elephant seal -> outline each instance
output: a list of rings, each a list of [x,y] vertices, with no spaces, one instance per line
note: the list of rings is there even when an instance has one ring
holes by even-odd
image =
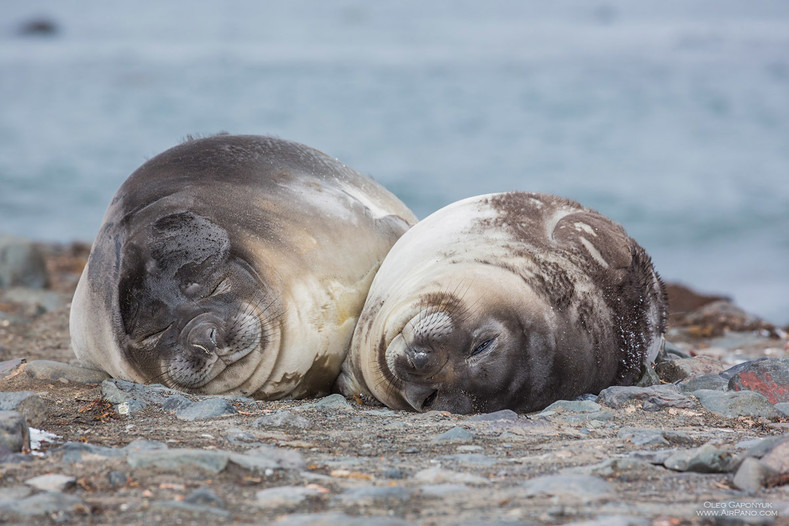
[[[73,351],[81,362],[118,378],[144,383],[159,383],[188,392],[241,394],[262,399],[293,398],[328,393],[338,374],[373,276],[394,242],[417,220],[408,208],[382,186],[321,152],[296,143],[269,137],[220,135],[185,142],[147,161],[126,180],[112,199],[75,293],[69,318]]]
[[[642,363],[653,360],[662,345],[667,311],[664,287],[647,254],[618,224],[573,201],[551,195],[517,192],[477,196],[449,205],[419,222],[394,245],[375,277],[354,334],[350,350],[335,388],[347,396],[371,397],[392,408],[421,411],[444,410],[456,413],[490,412],[506,408],[521,412],[539,410],[559,399],[569,399],[616,384],[631,384],[639,378]]]

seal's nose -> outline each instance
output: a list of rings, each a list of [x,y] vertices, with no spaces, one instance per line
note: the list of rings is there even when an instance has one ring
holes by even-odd
[[[410,346],[406,348],[406,353],[408,360],[415,369],[421,370],[426,367],[430,359],[430,351],[421,347]]]
[[[188,345],[193,348],[200,350],[209,354],[211,354],[215,352],[217,348],[217,327],[210,323],[204,323],[193,328],[190,332],[188,338]]]

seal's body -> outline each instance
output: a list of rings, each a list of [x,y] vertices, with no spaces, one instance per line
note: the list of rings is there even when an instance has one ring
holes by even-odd
[[[575,202],[554,196],[516,192],[475,197],[449,205],[421,221],[395,244],[376,275],[356,329],[351,348],[335,388],[346,394],[373,397],[391,408],[418,410],[446,410],[458,413],[488,412],[506,408],[524,412],[540,409],[559,399],[569,399],[616,384],[629,385],[638,379],[642,363],[653,360],[662,344],[666,318],[666,302],[663,285],[644,250],[617,224]]]
[[[294,143],[267,137],[222,135],[187,142],[150,159],[127,179],[110,204],[73,299],[70,322],[72,345],[79,360],[116,377],[144,383],[160,383],[186,391],[204,393],[235,393],[268,399],[327,393],[338,374],[372,278],[391,245],[416,221],[412,213],[394,196],[372,180],[316,150]]]

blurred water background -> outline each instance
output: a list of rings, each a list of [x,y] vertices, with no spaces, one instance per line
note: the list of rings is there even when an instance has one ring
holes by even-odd
[[[574,198],[619,221],[650,252],[662,276],[705,292],[730,295],[743,307],[778,324],[789,321],[789,1],[661,0],[490,1],[406,0],[394,2],[343,1],[171,0],[127,2],[40,0],[4,0],[0,25],[0,232],[46,241],[92,240],[116,187],[141,163],[192,134],[233,133],[273,134],[319,148],[387,185],[421,217],[450,202],[476,194],[517,189],[551,192]],[[34,19],[52,23],[26,35],[23,27]]]

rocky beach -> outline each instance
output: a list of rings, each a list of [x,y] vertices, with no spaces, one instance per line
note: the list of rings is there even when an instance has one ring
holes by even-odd
[[[681,285],[669,285],[671,312],[668,342],[654,370],[647,370],[638,386],[613,388],[572,401],[559,401],[539,413],[519,414],[509,411],[463,416],[440,412],[419,414],[363,405],[336,395],[318,399],[263,402],[241,397],[193,396],[159,386],[145,386],[108,378],[104,373],[79,368],[68,345],[68,304],[90,248],[87,244],[52,245],[0,237],[0,522],[15,524],[81,523],[86,524],[336,524],[359,525],[594,524],[604,525],[789,524],[789,327],[776,327],[745,312],[726,298],[700,295]]]

